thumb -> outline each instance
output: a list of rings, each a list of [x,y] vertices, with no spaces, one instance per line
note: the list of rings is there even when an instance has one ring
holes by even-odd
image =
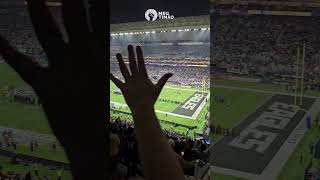
[[[158,82],[156,86],[157,86],[158,93],[159,95],[162,90],[164,86],[170,77],[174,76],[173,75],[172,73],[168,73],[164,75],[163,75]]]

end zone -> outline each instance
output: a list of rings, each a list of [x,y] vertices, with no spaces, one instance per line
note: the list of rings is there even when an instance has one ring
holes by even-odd
[[[295,108],[292,97],[284,95],[275,95],[238,125],[236,128],[242,131],[237,137],[223,137],[218,143],[212,147],[210,161],[215,170],[222,170],[228,174],[232,175],[237,174],[247,174],[249,179],[256,177],[262,174],[267,166],[275,156],[279,150],[307,113],[304,111],[296,111]],[[316,99],[304,97],[303,109],[310,109],[315,100]]]

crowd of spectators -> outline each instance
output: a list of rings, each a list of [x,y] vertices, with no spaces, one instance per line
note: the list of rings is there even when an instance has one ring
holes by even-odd
[[[156,82],[163,74],[171,72],[173,73],[173,77],[171,77],[168,81],[169,85],[170,84],[189,86],[201,86],[202,84],[203,78],[207,78],[210,72],[209,71],[209,67],[196,67],[190,66],[168,65],[164,65],[158,64],[160,65],[146,65],[147,71],[148,69],[148,74],[152,81]],[[111,63],[110,66],[110,71],[117,77],[122,77],[118,65],[115,63]]]
[[[212,33],[216,35],[212,37],[212,62],[217,70],[224,70],[227,72],[237,73],[243,75],[265,77],[286,75],[289,76],[294,76],[296,72],[297,48],[305,43],[306,47],[305,52],[305,78],[310,82],[315,83],[319,83],[320,71],[320,50],[318,45],[320,40],[319,31],[320,23],[319,18],[313,17],[299,17],[277,16],[256,15],[254,16],[214,16],[214,22],[212,22]]]
[[[250,3],[243,3],[235,1],[233,2],[235,3],[219,3],[219,2],[212,5],[212,9],[219,10],[221,9],[226,10],[253,10],[274,11],[292,11],[301,12],[314,11],[318,9],[317,7],[314,7],[306,4],[310,3],[314,3],[314,1],[301,1],[299,0],[295,2],[293,1],[283,0],[283,2],[271,0],[269,1],[263,0],[265,1],[259,1],[257,0],[255,4],[252,0]]]
[[[147,44],[142,44],[143,52],[144,50],[144,55],[148,57],[161,57],[168,60],[173,59],[171,58],[178,59],[185,59],[206,58],[210,57],[210,44],[208,43],[192,44],[185,45],[187,44],[181,45],[180,45],[176,43],[151,43]],[[127,54],[127,50],[125,45],[123,45],[111,44],[111,55],[116,55],[116,53],[120,53],[126,56]],[[175,32],[178,33],[180,32]]]
[[[14,5],[6,4],[0,4],[0,30],[1,34],[9,40],[11,44],[17,48],[21,52],[27,54],[35,59],[35,60],[42,61],[46,60],[47,58],[35,35],[29,15],[29,14],[24,4],[19,5],[15,4]],[[54,13],[52,13],[56,18],[55,18],[60,25],[62,23],[61,18],[58,18],[61,14],[57,8],[51,7],[50,10]],[[0,57],[0,64],[4,60]]]
[[[113,164],[116,170],[115,176],[124,178],[138,176],[143,177],[143,170],[141,162],[139,156],[137,146],[137,142],[135,137],[134,126],[133,122],[129,120],[124,117],[110,117],[111,125],[111,155],[113,162]],[[191,139],[188,135],[181,133],[168,130],[164,130],[164,132],[168,138],[168,142],[174,150],[179,161],[184,170],[185,175],[195,177],[200,179],[204,176],[207,171],[209,167],[208,162],[209,158],[208,157],[209,155],[207,151],[208,145],[204,141],[200,140]]]

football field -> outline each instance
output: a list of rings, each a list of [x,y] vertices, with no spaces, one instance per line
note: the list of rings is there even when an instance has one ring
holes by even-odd
[[[210,161],[212,166],[213,178],[218,178],[222,180],[253,179],[259,179],[268,178],[281,180],[284,179],[301,179],[304,169],[312,160],[312,156],[309,149],[310,143],[315,141],[316,137],[320,135],[320,132],[314,127],[308,131],[305,124],[306,117],[312,114],[317,98],[318,92],[309,91],[305,95],[310,95],[303,98],[302,110],[296,111],[294,104],[294,97],[291,92],[287,92],[284,87],[268,84],[250,83],[222,80],[217,80],[211,90],[211,123],[226,128],[237,129],[239,133],[234,136],[225,136],[212,134],[212,138],[214,143],[211,147],[210,152]],[[223,102],[216,101],[216,96],[225,98]],[[301,165],[300,154],[303,154],[304,160]],[[319,161],[314,161],[315,167],[319,166]]]
[[[209,92],[204,92],[199,89],[189,87],[173,86],[165,86],[162,91],[155,105],[155,110],[163,128],[167,129],[172,128],[175,130],[185,133],[187,129],[196,131],[196,133],[202,133],[203,128],[205,124],[205,118],[208,113],[209,101]],[[110,104],[112,111],[111,111],[113,115],[121,114],[130,116],[130,111],[126,104],[125,100],[119,89],[110,81]]]

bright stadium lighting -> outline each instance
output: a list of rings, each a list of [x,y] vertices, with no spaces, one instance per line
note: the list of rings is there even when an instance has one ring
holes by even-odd
[[[130,33],[125,33],[123,34],[128,35]]]
[[[120,36],[125,35],[123,33],[119,33]]]
[[[132,35],[135,33],[131,32],[128,34]]]
[[[147,31],[144,33],[148,34],[151,32]]]
[[[157,32],[155,31],[150,32],[153,34],[154,34]]]
[[[171,32],[176,32],[176,30],[171,30]]]

